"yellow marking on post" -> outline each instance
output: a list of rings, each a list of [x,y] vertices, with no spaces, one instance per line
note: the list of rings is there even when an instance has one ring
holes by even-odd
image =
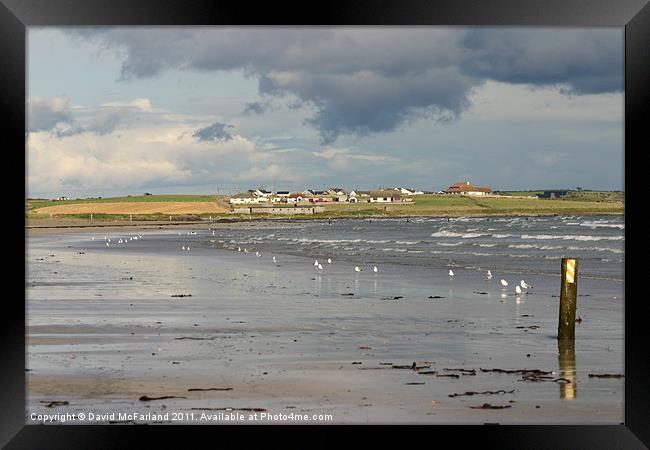
[[[566,282],[569,283],[574,283],[575,275],[575,259],[567,259],[566,264]]]

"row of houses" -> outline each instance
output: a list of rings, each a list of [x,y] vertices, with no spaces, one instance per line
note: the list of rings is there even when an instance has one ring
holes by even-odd
[[[398,202],[398,201],[407,202],[412,201],[412,196],[426,193],[415,189],[399,188],[381,189],[370,191],[353,190],[349,192],[342,188],[331,188],[325,191],[321,191],[309,189],[301,192],[279,191],[274,193],[270,191],[262,189],[258,189],[250,190],[233,195],[230,199],[230,203],[234,205],[243,204],[261,204],[286,203],[290,204],[307,203],[355,203],[364,202],[375,203]]]
[[[234,205],[243,204],[261,204],[286,203],[290,204],[309,203],[357,203],[361,202],[376,203],[411,202],[416,195],[433,194],[472,195],[487,195],[492,193],[492,189],[488,187],[476,187],[468,181],[453,183],[446,191],[431,192],[402,187],[385,188],[369,191],[356,190],[348,191],[344,188],[332,187],[323,191],[308,189],[301,192],[280,191],[274,192],[260,188],[250,190],[233,195],[230,199],[230,203]]]

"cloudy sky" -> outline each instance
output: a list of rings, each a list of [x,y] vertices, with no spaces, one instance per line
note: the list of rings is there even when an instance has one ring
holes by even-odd
[[[418,27],[274,27],[119,27],[115,28],[29,28],[28,37],[27,190],[31,197],[120,195],[144,193],[226,193],[262,186],[284,190],[338,186],[360,189],[402,185],[437,191],[460,179],[498,189],[574,188],[623,189],[624,147],[623,109],[624,33],[622,28],[575,29]]]

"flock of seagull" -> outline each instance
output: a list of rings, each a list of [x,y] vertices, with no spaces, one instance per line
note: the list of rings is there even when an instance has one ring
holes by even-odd
[[[323,265],[316,259],[313,264],[319,271],[323,271],[324,269]],[[249,249],[238,246],[237,251],[240,252],[249,253]],[[278,259],[273,255],[272,260],[275,265],[278,265],[279,263]],[[355,272],[361,272],[364,270],[358,266],[354,267]],[[373,266],[372,271],[377,274],[379,270],[377,266]],[[256,257],[262,257],[262,254],[258,251],[256,251]],[[332,259],[327,257],[327,264],[332,264]]]
[[[521,280],[519,285],[515,285],[515,293],[520,296],[523,292],[524,294],[527,289],[529,289],[533,287],[529,284],[524,281],[526,280]],[[501,279],[500,282],[503,288],[506,289],[509,284],[505,279]],[[485,277],[486,280],[491,280],[493,276],[490,270],[488,270]],[[448,274],[451,280],[455,275],[452,269],[450,269]]]
[[[113,245],[120,244],[125,244],[131,241],[137,241],[138,239],[142,239],[142,235],[138,234],[138,235],[131,236],[127,238],[118,238],[118,240],[117,241],[111,242],[111,238],[107,236],[104,236],[105,245],[110,248],[112,242],[113,244]],[[91,240],[95,240],[95,236],[91,236]]]
[[[520,295],[533,286],[525,282],[525,280],[521,280],[519,285],[515,285],[515,294]],[[323,265],[316,259],[312,265],[322,272],[324,269]],[[500,282],[504,289],[508,287],[509,283],[505,279],[501,279]],[[489,281],[493,276],[490,269],[486,273],[485,279]],[[249,253],[248,249],[239,246],[236,251],[240,252]],[[448,274],[451,280],[455,277],[455,273],[450,269]],[[274,265],[278,265],[279,263],[278,259],[273,255],[272,260]],[[364,270],[358,266],[354,266],[354,271],[358,273]],[[379,272],[378,266],[373,266],[372,270],[375,274]],[[258,251],[256,251],[256,257],[262,257],[262,254]],[[327,264],[332,264],[331,258],[327,258]]]
[[[519,285],[515,285],[515,294],[520,295],[524,293],[533,286],[525,282],[525,280],[521,280]],[[127,238],[120,238],[115,242],[118,244],[126,244],[127,242],[142,239],[142,235],[138,234]],[[324,269],[323,265],[316,259],[312,265],[322,272]],[[494,277],[489,269],[486,273],[485,279],[489,281]],[[505,279],[501,279],[500,282],[503,288],[505,289],[510,285]],[[107,236],[104,236],[105,243],[108,248],[111,244],[111,238]],[[238,247],[236,251],[240,252],[249,253],[249,249]],[[180,247],[182,251],[190,252],[190,245]],[[272,259],[273,265],[278,265],[279,263],[278,259],[273,255]],[[448,273],[450,279],[455,278],[455,273],[450,269]],[[358,266],[354,266],[354,271],[358,273],[364,270]],[[377,266],[373,266],[372,271],[377,274],[379,270]],[[262,253],[256,250],[255,257],[262,257]],[[196,231],[188,231],[187,235],[197,235]],[[331,258],[327,258],[327,264],[332,264]],[[215,235],[215,231],[211,229],[213,237]],[[179,237],[182,232],[178,232]],[[94,236],[90,239],[95,240]]]

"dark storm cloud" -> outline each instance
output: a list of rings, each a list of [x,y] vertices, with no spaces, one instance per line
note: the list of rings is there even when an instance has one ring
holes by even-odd
[[[464,43],[469,55],[462,63],[462,71],[472,76],[497,80],[502,82],[541,85],[566,84],[570,92],[578,94],[612,92],[622,91],[623,87],[623,36],[621,30],[551,30],[547,29],[519,30],[503,30],[475,29],[467,32]]]
[[[424,27],[402,28],[290,28],[286,29],[197,27],[193,28],[125,28],[84,30],[84,38],[97,40],[105,48],[119,48],[123,55],[121,74],[123,79],[152,77],[170,69],[206,71],[233,70],[242,69],[247,76],[258,78],[260,93],[272,96],[288,96],[316,109],[308,122],[319,130],[323,141],[331,142],[341,135],[363,135],[394,130],[416,118],[429,117],[435,120],[454,120],[468,107],[468,97],[473,88],[488,80],[544,86],[561,85],[566,91],[575,94],[621,91],[623,71],[623,33],[617,29],[503,29],[489,28],[471,29]],[[251,103],[245,113],[265,112],[261,104]]]
[[[317,106],[317,113],[307,121],[320,131],[322,139],[325,143],[332,143],[339,135],[346,134],[367,135],[380,132],[391,131],[412,120],[421,117],[432,117],[443,121],[456,119],[468,105],[467,95],[472,86],[472,81],[452,68],[434,70],[421,74],[400,77],[400,82],[396,83],[393,78],[370,73],[321,78],[317,76],[294,80],[291,85],[291,91],[304,99],[312,99],[312,103]],[[321,92],[329,92],[325,97]]]
[[[226,141],[232,139],[233,135],[226,130],[227,128],[231,128],[234,126],[230,125],[217,122],[207,127],[198,129],[193,135],[193,137],[200,141]]]
[[[27,120],[28,124],[28,129],[30,132],[45,131],[49,131],[55,128],[58,123],[72,123],[73,120],[68,107],[68,100],[65,98],[31,98],[27,103],[28,116]]]

